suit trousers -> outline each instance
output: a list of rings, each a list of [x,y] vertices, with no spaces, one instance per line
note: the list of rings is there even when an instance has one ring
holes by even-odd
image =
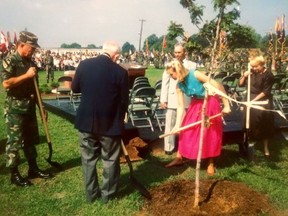
[[[91,202],[101,196],[103,201],[106,202],[114,196],[117,191],[119,182],[120,174],[120,162],[121,140],[121,136],[111,136],[113,137],[97,135],[90,133],[83,132],[79,132],[81,157],[84,180],[84,184],[86,193],[87,200]],[[101,158],[103,165],[103,179],[102,186],[101,189],[98,182],[97,167],[96,169],[97,161]]]
[[[165,133],[169,133],[174,127],[176,122],[177,110],[175,109],[168,108],[166,112],[165,123]],[[175,151],[176,145],[176,135],[171,135],[164,138],[164,151]]]

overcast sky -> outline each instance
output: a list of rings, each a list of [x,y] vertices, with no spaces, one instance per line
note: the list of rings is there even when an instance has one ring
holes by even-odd
[[[191,24],[188,10],[183,8],[178,0],[0,0],[0,30],[6,34],[8,30],[12,36],[14,31],[19,32],[25,29],[34,33],[39,37],[39,44],[43,47],[58,47],[64,43],[69,44],[75,42],[85,46],[92,43],[99,47],[106,40],[111,39],[115,39],[122,45],[126,42],[133,44],[138,50],[140,36],[141,20],[146,20],[143,22],[142,43],[150,34],[155,34],[159,37],[166,34],[170,21],[174,21],[178,24],[182,24],[184,30],[191,34],[197,33],[197,28]],[[288,0],[238,0],[240,3],[241,19],[237,22],[252,26],[259,33],[263,35],[274,29],[276,17],[280,17],[284,14],[288,17]],[[212,0],[197,0],[198,3],[205,6],[204,13],[204,20],[211,20],[215,15],[211,4]]]

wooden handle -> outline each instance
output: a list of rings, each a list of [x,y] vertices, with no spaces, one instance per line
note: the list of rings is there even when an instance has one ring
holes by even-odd
[[[251,85],[251,66],[249,62],[248,67],[248,72],[249,70],[247,85],[248,85],[247,88],[247,99],[248,105],[246,109],[246,129],[249,129],[250,127],[250,107],[251,95],[250,97],[251,93],[250,95]]]
[[[195,126],[199,124],[201,124],[202,120],[200,120],[198,121],[185,126],[178,128],[177,130],[172,133],[170,132],[159,136],[159,138],[163,138],[167,136],[169,136],[182,131]],[[222,113],[219,113],[215,115],[208,118],[208,120],[210,120],[217,117],[222,116]]]
[[[50,143],[51,143],[50,136],[48,129],[48,128],[44,112],[42,101],[39,90],[38,85],[36,79],[36,77],[33,78],[35,88],[38,101],[40,112],[40,113],[42,120],[45,132],[47,138],[47,142]]]

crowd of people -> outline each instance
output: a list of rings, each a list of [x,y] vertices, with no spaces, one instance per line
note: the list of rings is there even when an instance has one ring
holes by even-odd
[[[11,183],[21,187],[33,185],[29,179],[36,178],[43,178],[48,179],[53,177],[51,173],[41,170],[36,163],[37,153],[35,145],[39,142],[39,138],[36,114],[37,97],[35,91],[35,79],[37,79],[37,70],[46,66],[47,76],[47,82],[52,81],[54,77],[51,71],[56,70],[76,70],[72,85],[73,92],[82,94],[82,98],[76,115],[75,126],[79,131],[80,149],[85,188],[87,200],[92,202],[99,198],[105,203],[112,199],[117,192],[120,175],[120,169],[121,135],[124,129],[124,120],[128,105],[129,92],[128,85],[128,73],[117,62],[121,54],[119,44],[114,41],[105,41],[101,54],[88,54],[74,53],[61,56],[56,53],[36,51],[39,46],[37,36],[30,32],[22,31],[19,36],[15,51],[7,55],[3,60],[1,66],[2,84],[7,93],[4,108],[5,121],[7,125],[6,164],[11,172]],[[184,44],[178,42],[174,48],[174,59],[166,64],[162,79],[162,87],[160,100],[162,108],[167,110],[165,132],[173,132],[172,136],[165,138],[164,145],[164,151],[168,156],[176,151],[176,158],[170,163],[166,165],[167,168],[183,165],[183,159],[197,160],[202,133],[203,136],[203,146],[201,158],[208,160],[207,175],[215,175],[214,157],[221,156],[223,127],[221,115],[228,115],[231,111],[224,86],[203,73],[198,71],[196,63],[185,59],[186,53]],[[262,55],[250,56],[251,70],[247,70],[239,80],[239,86],[250,86],[248,94],[252,102],[268,99],[269,103],[265,106],[266,110],[272,108],[271,100],[272,96],[273,74],[265,66],[265,61]],[[270,112],[251,109],[250,127],[243,126],[246,132],[247,142],[243,153],[248,154],[248,145],[253,147],[255,142],[263,139],[265,156],[269,156],[268,140],[273,134],[273,119]],[[201,134],[201,124],[179,133],[180,128],[197,122],[202,119],[202,107],[206,100],[205,116],[209,117],[221,114],[209,121]],[[21,148],[29,164],[28,179],[24,178],[18,169]],[[96,164],[101,158],[103,165],[103,184],[99,186]],[[210,91],[203,87],[207,82],[221,92],[222,97]],[[247,82],[248,76],[252,83]]]

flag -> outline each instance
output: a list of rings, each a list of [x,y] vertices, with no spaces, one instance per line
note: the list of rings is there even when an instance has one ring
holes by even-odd
[[[273,37],[272,30],[270,31],[269,42],[269,50],[272,51],[273,49]]]
[[[17,43],[17,36],[15,31],[14,33],[14,45],[18,44]]]
[[[219,55],[221,55],[222,51],[226,46],[227,42],[227,35],[226,31],[222,30],[220,32],[220,38],[219,36],[220,44],[219,51]]]
[[[286,26],[285,19],[285,15],[282,15],[282,21],[281,30],[283,35],[285,36],[285,30]]]
[[[7,40],[9,46],[11,42],[11,40],[10,33],[11,32],[7,31]]]
[[[162,49],[165,49],[167,46],[166,37],[165,34],[163,38]]]
[[[146,38],[146,53],[150,52],[149,51],[149,49],[148,38]]]
[[[279,17],[277,17],[275,25],[275,32],[277,36],[278,39],[280,37],[281,29]]]
[[[285,15],[282,15],[281,31],[280,39],[281,47],[281,53],[282,55],[285,44],[286,40],[285,35],[285,26],[286,28],[285,24],[286,26],[285,21]]]
[[[4,33],[1,31],[1,37],[0,48],[2,52],[5,52],[8,48],[7,42],[7,38],[6,38]]]

